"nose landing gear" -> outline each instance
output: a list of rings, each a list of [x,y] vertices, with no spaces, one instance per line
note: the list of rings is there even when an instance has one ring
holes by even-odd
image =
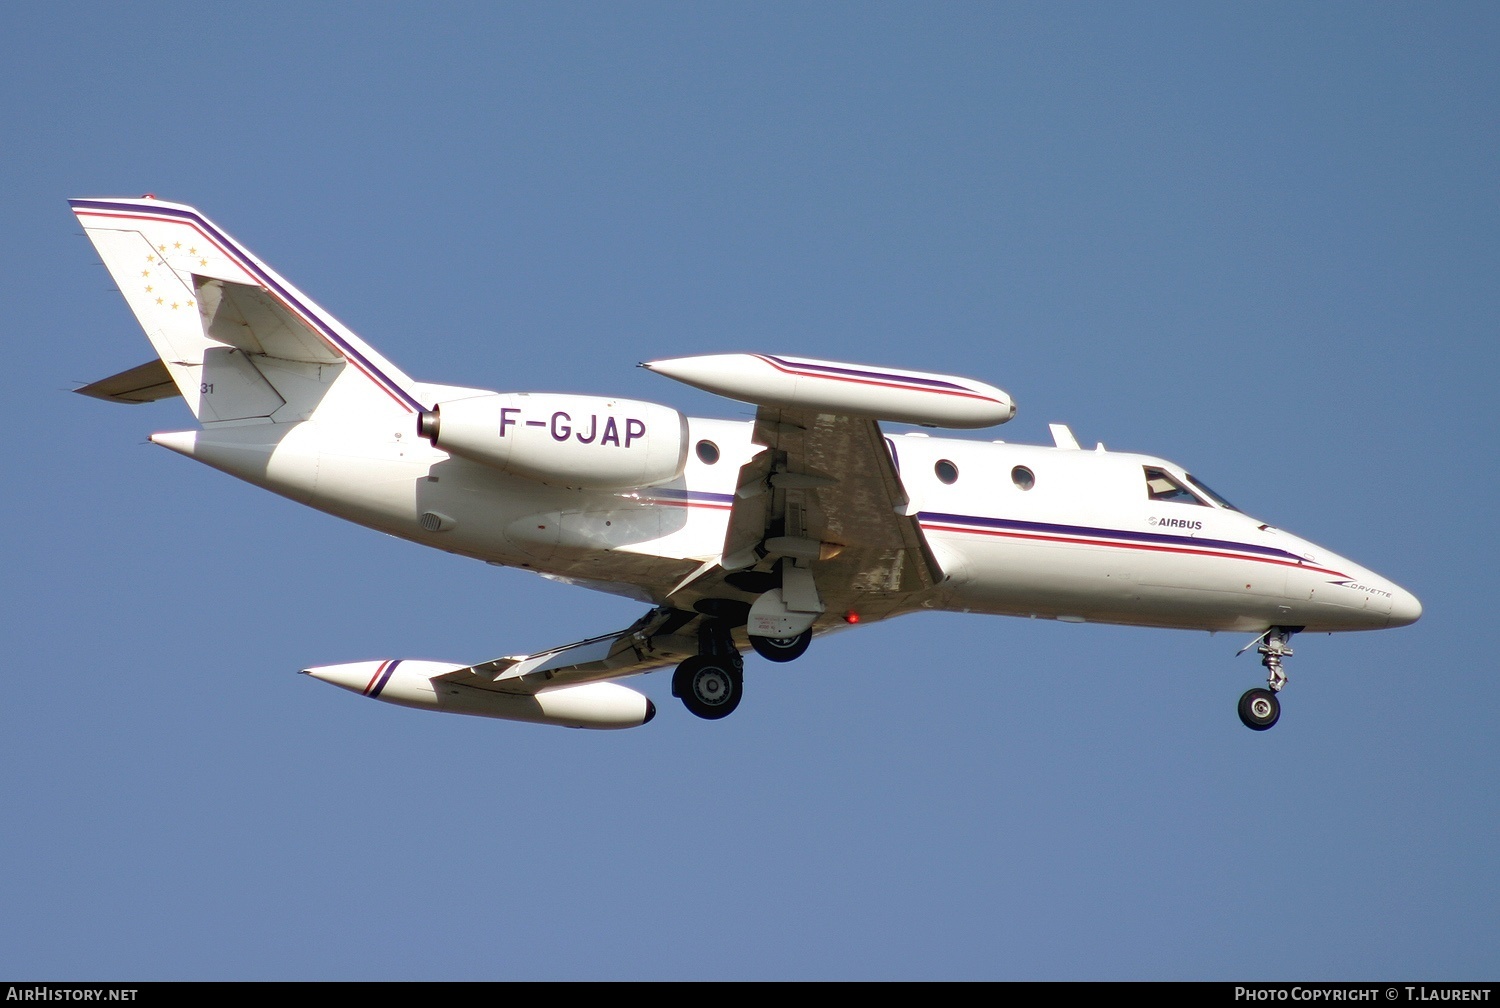
[[[1267,670],[1267,688],[1253,688],[1245,692],[1239,700],[1238,713],[1243,724],[1252,730],[1263,731],[1275,726],[1280,716],[1279,692],[1285,685],[1288,679],[1281,660],[1294,655],[1289,643],[1290,638],[1300,627],[1274,626],[1269,629],[1253,643],[1262,657],[1262,664]]]
[[[1253,730],[1264,731],[1275,725],[1280,716],[1280,705],[1276,694],[1268,690],[1260,688],[1252,688],[1244,693],[1239,700],[1238,713],[1242,723]]]

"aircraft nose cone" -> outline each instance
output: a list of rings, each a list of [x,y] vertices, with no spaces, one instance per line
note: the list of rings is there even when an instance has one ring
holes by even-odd
[[[1410,592],[1398,587],[1393,586],[1392,599],[1388,626],[1392,627],[1405,626],[1416,622],[1422,614],[1422,606],[1419,600]]]

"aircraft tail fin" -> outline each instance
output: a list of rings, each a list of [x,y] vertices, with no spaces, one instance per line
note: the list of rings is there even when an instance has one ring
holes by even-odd
[[[138,199],[75,199],[69,203],[160,359],[77,390],[85,394],[125,402],[147,401],[173,394],[161,381],[168,377],[203,425],[298,422],[319,413],[367,417],[420,412],[424,408],[412,393],[418,385],[194,208],[145,197]]]

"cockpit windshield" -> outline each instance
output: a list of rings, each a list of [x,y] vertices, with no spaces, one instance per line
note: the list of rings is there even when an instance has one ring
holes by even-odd
[[[1236,507],[1201,481],[1189,474],[1185,475],[1188,486],[1172,474],[1161,468],[1146,466],[1144,473],[1149,499],[1153,501],[1200,505],[1207,506],[1209,501],[1221,508],[1238,511]]]
[[[1190,474],[1186,474],[1188,481],[1198,490],[1204,494],[1221,507],[1229,510],[1238,511],[1240,510],[1222,496],[1214,491],[1207,485]]]
[[[1239,511],[1237,507],[1216,493],[1209,484],[1189,472],[1187,485],[1170,472],[1152,465],[1146,467],[1146,495],[1155,501],[1169,501],[1173,504],[1198,504],[1202,507],[1207,507],[1211,501],[1228,511]],[[1188,490],[1188,484],[1194,488]]]

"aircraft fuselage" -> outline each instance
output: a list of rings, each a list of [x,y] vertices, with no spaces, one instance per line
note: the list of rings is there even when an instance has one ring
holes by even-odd
[[[1101,623],[1254,633],[1274,624],[1324,632],[1376,629],[1414,622],[1421,610],[1411,593],[1346,558],[1224,505],[1170,461],[1138,454],[906,434],[887,436],[906,494],[946,579],[909,607]],[[343,428],[310,422],[277,429],[271,443],[263,426],[155,435],[156,442],[312,507],[424,545],[657,603],[663,589],[721,550],[739,468],[757,452],[748,422],[688,418],[691,449],[682,477],[657,486],[611,492],[544,484],[444,453],[408,431]],[[1176,484],[1153,499],[1147,481],[1154,475]]]

